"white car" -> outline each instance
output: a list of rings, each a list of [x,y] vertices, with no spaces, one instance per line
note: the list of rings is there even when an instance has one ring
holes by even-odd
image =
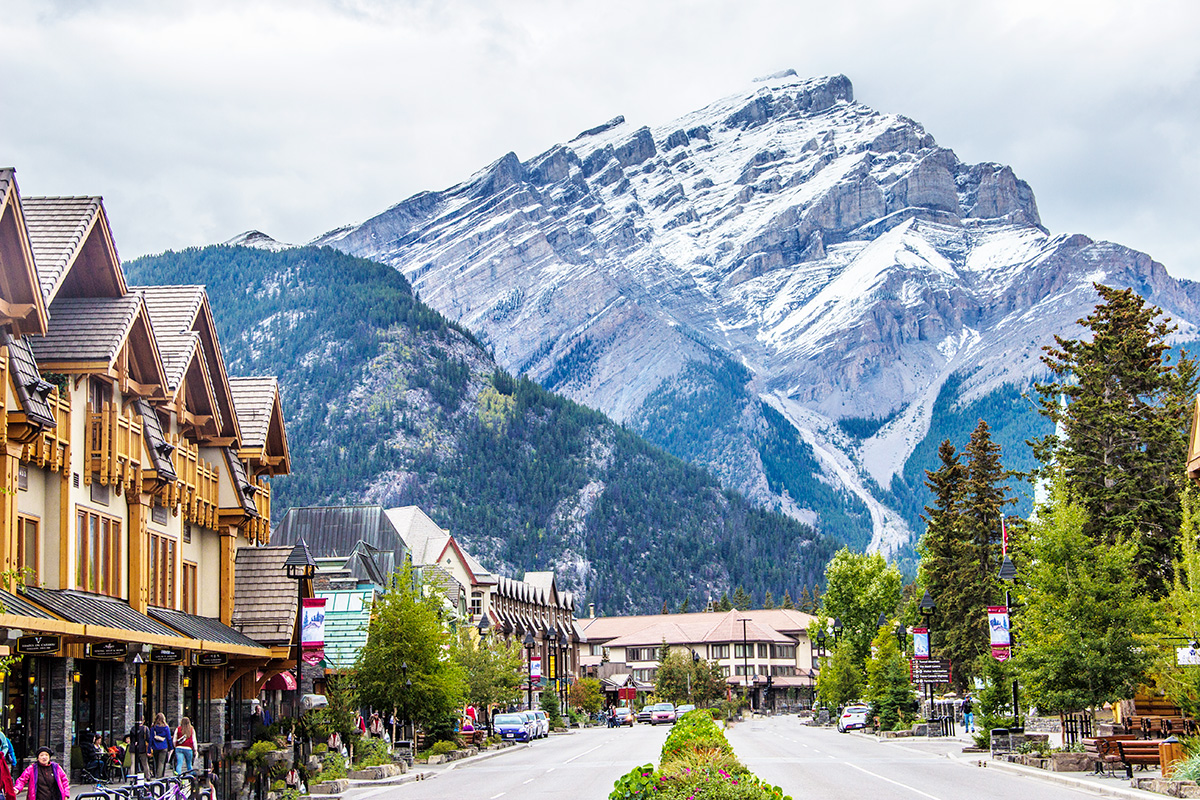
[[[837,730],[844,733],[850,730],[859,729],[864,729],[867,725],[867,720],[870,708],[868,706],[859,704],[853,704],[845,707],[837,723]]]
[[[536,710],[532,712],[537,720],[538,728],[537,738],[547,738],[550,731],[550,724],[548,716],[546,712],[542,710]]]

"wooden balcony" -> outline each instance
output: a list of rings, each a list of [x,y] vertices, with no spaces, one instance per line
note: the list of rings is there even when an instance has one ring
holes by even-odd
[[[54,411],[57,423],[53,429],[44,430],[31,442],[24,447],[21,458],[23,462],[56,472],[61,472],[69,468],[70,422],[71,405],[69,397],[62,397],[59,389],[55,388],[48,399],[49,405]]]
[[[144,462],[143,427],[140,415],[132,410],[124,412],[115,403],[107,402],[98,410],[89,404],[87,417],[88,445],[87,465],[84,471],[84,482],[89,485],[96,481],[105,486],[113,486],[119,495],[123,489],[138,491],[142,485],[145,466]]]
[[[269,482],[262,478],[257,478],[252,480],[257,489],[254,499],[260,517],[249,521],[245,526],[245,534],[250,541],[264,544],[269,543],[271,514],[271,488]]]
[[[175,448],[172,457],[178,480],[166,486],[164,496],[165,503],[176,515],[182,512],[184,520],[212,530],[217,527],[219,503],[219,467],[199,457],[199,446],[176,434],[166,437]]]

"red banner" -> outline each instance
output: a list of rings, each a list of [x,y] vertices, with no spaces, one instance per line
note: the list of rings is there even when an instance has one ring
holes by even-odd
[[[994,645],[991,649],[992,655],[996,660],[1002,662],[1008,660],[1011,656],[1011,650],[1010,646],[1004,645]]]

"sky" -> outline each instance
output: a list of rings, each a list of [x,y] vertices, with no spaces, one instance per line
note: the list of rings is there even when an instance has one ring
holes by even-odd
[[[511,150],[524,160],[620,113],[633,124],[660,125],[724,96],[750,90],[753,78],[792,68],[802,76],[847,74],[861,103],[915,119],[963,160],[1007,163],[1033,187],[1046,228],[1115,241],[1150,254],[1176,277],[1200,278],[1200,3],[1163,1],[983,0],[820,0],[505,0],[470,2],[462,0],[204,0],[0,0],[0,166],[15,166],[22,195],[103,195],[121,258],[222,241],[250,228],[298,244],[344,224],[361,221],[420,191],[447,189]]]

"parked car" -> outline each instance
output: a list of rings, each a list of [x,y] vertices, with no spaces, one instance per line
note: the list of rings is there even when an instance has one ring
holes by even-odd
[[[650,706],[646,706],[637,712],[637,721],[640,723],[650,723],[651,713]]]
[[[656,704],[650,707],[650,722],[653,726],[661,723],[672,724],[675,722],[677,717],[675,708],[672,703],[665,702]]]
[[[695,710],[695,706],[691,704],[687,704],[676,707],[675,711],[676,715],[676,719],[680,718],[686,713],[690,711]]]
[[[541,726],[535,711],[528,710],[519,712],[526,720],[529,728],[531,739],[541,738]]]
[[[630,708],[624,707],[619,707],[614,709],[614,714],[616,718],[616,726],[628,726],[632,727],[634,723],[634,716]]]
[[[859,729],[864,729],[867,725],[867,720],[869,712],[869,706],[858,704],[853,704],[845,707],[838,720],[837,726],[837,730],[844,733],[850,730]]]
[[[533,712],[537,721],[538,727],[538,736],[541,738],[547,738],[550,731],[550,723],[548,715],[545,711],[539,709]]]
[[[504,740],[527,742],[531,741],[531,732],[528,720],[520,713],[505,713],[496,715],[493,719],[493,727],[497,735]]]

